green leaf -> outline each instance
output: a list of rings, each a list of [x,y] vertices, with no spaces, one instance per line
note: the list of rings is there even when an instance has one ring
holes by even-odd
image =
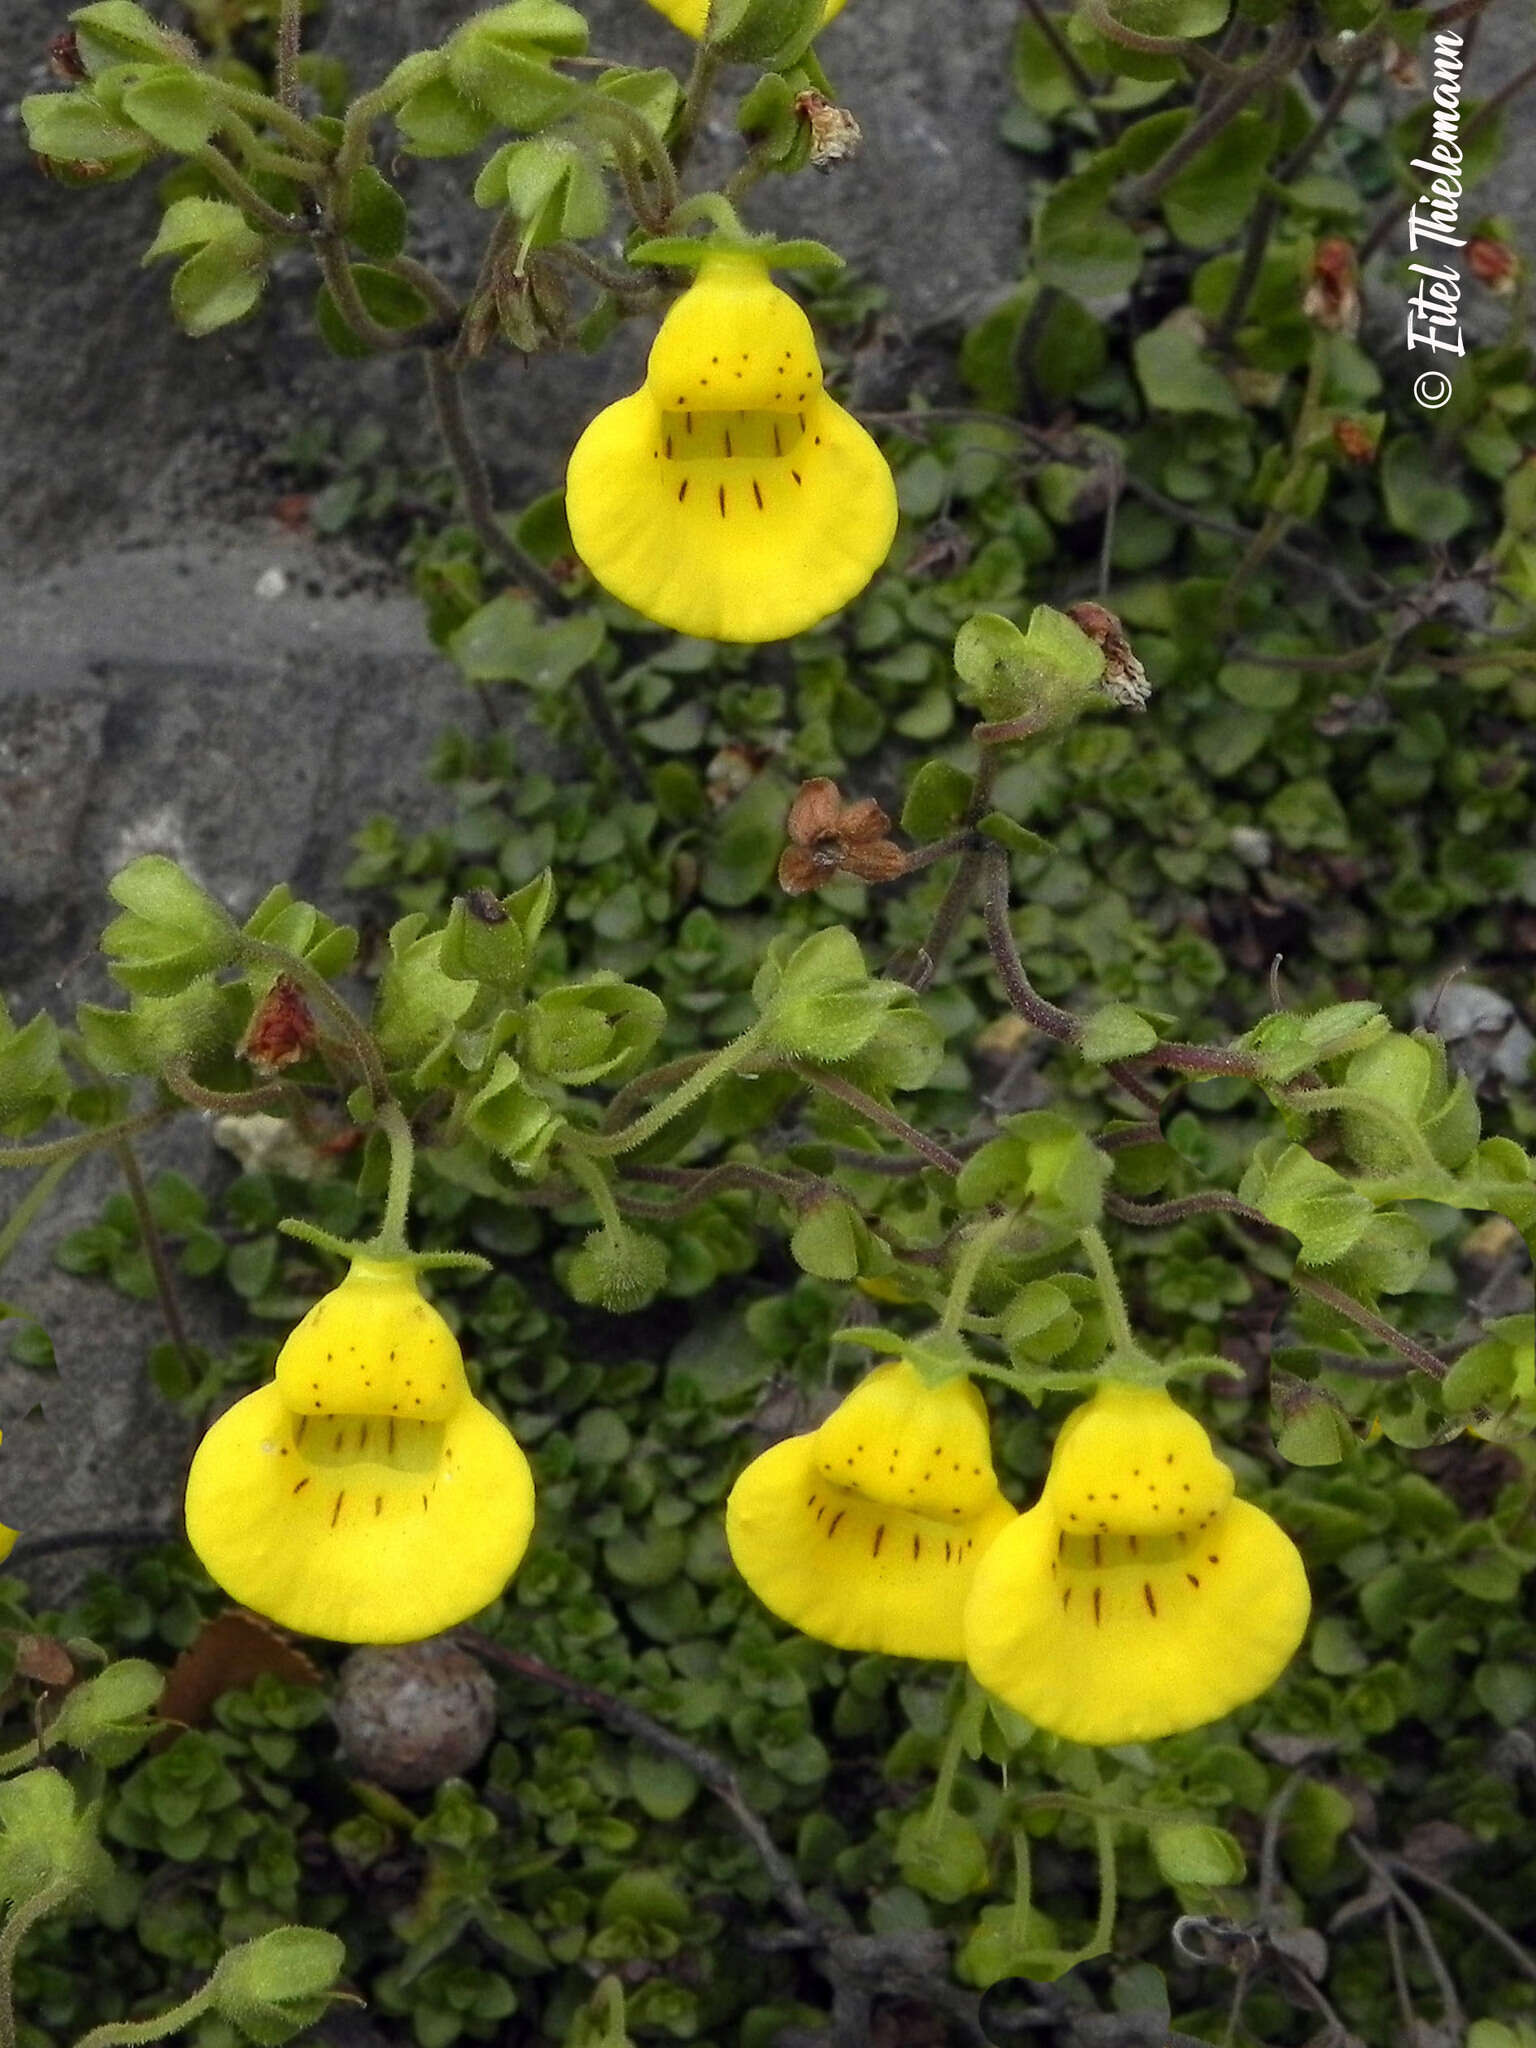
[[[951,1809],[934,1814],[925,1809],[908,1815],[899,1827],[894,1844],[895,1858],[905,1881],[925,1896],[950,1905],[986,1887],[990,1881],[987,1848],[976,1827]]]
[[[73,10],[69,16],[82,58],[92,73],[126,62],[157,64],[176,62],[189,66],[195,59],[195,49],[186,38],[160,24],[132,0],[96,0],[94,4]]]
[[[719,908],[738,909],[758,895],[770,882],[785,841],[785,824],[793,792],[779,776],[769,772],[758,775],[718,818],[712,839],[706,846],[699,888],[705,901]]]
[[[228,201],[190,196],[173,201],[163,214],[157,234],[142,258],[144,265],[162,256],[181,255],[215,241],[234,240],[251,232],[239,208]]]
[[[629,1790],[636,1801],[651,1818],[664,1822],[676,1821],[692,1806],[700,1788],[700,1780],[688,1766],[670,1757],[656,1755],[636,1745],[631,1748],[626,1767]]]
[[[1089,300],[1115,297],[1129,290],[1140,271],[1143,254],[1141,241],[1133,229],[1107,211],[1107,201],[1117,173],[1113,162],[1105,162],[1053,186],[1036,211],[1031,257],[1032,267],[1041,284]]]
[[[411,153],[422,157],[435,158],[465,154],[478,148],[494,126],[491,114],[458,89],[446,75],[430,81],[404,101],[393,115]]]
[[[1276,144],[1277,127],[1253,112],[1244,112],[1235,117],[1164,189],[1160,204],[1169,229],[1187,247],[1199,250],[1216,248],[1231,239],[1243,225],[1257,199],[1267,162]]]
[[[244,237],[229,236],[210,243],[180,266],[172,278],[170,294],[172,313],[184,332],[197,339],[246,317],[259,302],[266,285],[265,245],[261,237],[248,229]]]
[[[1371,1202],[1342,1175],[1301,1147],[1278,1138],[1265,1141],[1258,1147],[1239,1188],[1240,1199],[1260,1209],[1271,1222],[1298,1237],[1303,1264],[1328,1265],[1343,1257],[1361,1239],[1376,1213]]]
[[[61,163],[141,164],[149,155],[142,132],[110,115],[88,91],[78,90],[68,93],[49,93],[24,97],[19,108],[31,148],[39,155]]]
[[[861,1217],[851,1204],[837,1199],[819,1202],[802,1216],[791,1238],[790,1251],[797,1264],[807,1273],[831,1281],[850,1281],[857,1277],[865,1232]]]
[[[1104,1006],[1088,1015],[1074,1047],[1084,1059],[1099,1064],[1122,1060],[1151,1049],[1157,1042],[1158,1032],[1139,1012],[1128,1005],[1115,1003]]]
[[[1229,11],[1229,0],[1109,0],[1109,13],[1118,24],[1138,34],[1161,37],[1199,39],[1213,34],[1224,25]]]
[[[594,611],[552,621],[542,620],[529,600],[507,592],[481,607],[449,637],[448,651],[467,678],[473,682],[514,681],[548,694],[564,688],[581,667],[596,657],[607,634],[602,618]]]
[[[1151,409],[1177,415],[1206,414],[1240,420],[1243,410],[1227,379],[1206,358],[1197,337],[1175,316],[1156,329],[1139,337],[1133,345],[1133,359],[1146,400]]]
[[[409,219],[406,203],[400,194],[372,165],[364,164],[354,173],[348,190],[344,224],[348,239],[366,255],[384,261],[399,254],[405,243]]]
[[[1475,515],[1469,496],[1446,478],[1446,455],[1420,434],[1405,434],[1385,443],[1379,465],[1382,493],[1389,521],[1399,531],[1426,545],[1441,545],[1463,531]]]
[[[1174,1885],[1226,1886],[1242,1883],[1246,1868],[1243,1850],[1235,1838],[1224,1830],[1203,1825],[1178,1823],[1155,1826],[1148,1835],[1155,1862],[1163,1876]]]
[[[432,317],[432,306],[417,286],[387,270],[368,263],[352,264],[351,273],[364,308],[378,324],[392,331],[404,332],[424,324]],[[316,298],[316,320],[322,338],[332,353],[344,358],[360,359],[373,353],[372,345],[356,333],[333,296],[329,284],[321,284]]]
[[[955,1955],[955,1972],[961,1981],[983,1990],[1009,1979],[1024,1978],[1034,1982],[1051,1982],[1062,1972],[1054,1966],[1060,1954],[1057,1924],[1031,1905],[1021,1912],[1015,1904],[982,1907],[975,1927]]]
[[[122,94],[121,109],[137,126],[163,147],[187,155],[202,147],[222,119],[224,110],[211,80],[179,64],[151,69]]]

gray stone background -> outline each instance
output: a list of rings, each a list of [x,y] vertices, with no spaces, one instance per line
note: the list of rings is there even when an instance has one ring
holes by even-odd
[[[153,176],[77,193],[48,182],[31,165],[15,106],[50,82],[44,56],[67,0],[4,0],[0,32],[0,418],[0,988],[19,1017],[105,993],[88,949],[108,913],[104,879],[136,851],[172,852],[239,911],[281,877],[340,913],[350,834],[377,810],[420,821],[434,802],[421,770],[434,736],[466,710],[457,678],[427,644],[413,599],[364,573],[343,544],[289,535],[276,523],[257,459],[309,421],[384,419],[408,454],[431,448],[417,367],[407,358],[341,365],[323,355],[308,321],[314,282],[302,253],[283,258],[269,302],[257,319],[200,343],[178,335],[166,312],[167,267],[138,267],[157,220]],[[996,141],[1015,0],[854,0],[821,44],[824,60],[864,126],[866,147],[851,169],[754,196],[754,221],[821,236],[891,289],[894,326],[913,332],[966,319],[1015,274],[1034,169]],[[0,1364],[0,1516],[31,1534],[169,1520],[191,1434],[145,1384],[142,1352],[159,1333],[155,1313],[55,1270],[50,1245],[95,1214],[114,1172],[91,1162],[6,1269],[3,1291],[52,1329],[62,1368],[55,1382]],[[520,364],[500,354],[472,375],[470,395],[502,503],[514,504],[553,485],[581,422],[632,380],[646,337],[632,331],[605,357]],[[322,40],[366,84],[465,17],[468,0],[331,0]],[[417,210],[415,251],[458,287],[468,284],[486,225],[460,191],[464,168],[399,160],[392,167]],[[639,0],[592,0],[593,48],[626,61],[684,64],[686,44]],[[1531,49],[1527,0],[1492,0],[1477,57],[1484,79],[1498,81]],[[190,1116],[145,1155],[202,1178],[221,1172],[207,1130]],[[1531,100],[1513,117],[1524,140],[1490,204],[1508,215],[1530,212],[1535,167]],[[60,1584],[59,1565],[38,1565],[40,1593]],[[731,144],[722,118],[704,160]],[[24,1419],[43,1391],[47,1424]]]

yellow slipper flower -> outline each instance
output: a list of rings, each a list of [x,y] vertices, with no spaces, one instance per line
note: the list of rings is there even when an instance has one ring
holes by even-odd
[[[1200,1726],[1261,1693],[1279,1676],[1300,1642],[1311,1608],[1306,1576],[1296,1547],[1267,1513],[1233,1498],[1234,1476],[1215,1456],[1207,1433],[1162,1390],[1108,1383],[1070,1416],[1060,1432],[1041,1500],[998,1539],[977,1569],[964,1621],[965,1659],[982,1685],[1036,1724],[1068,1739],[1101,1746],[1142,1741]]]
[[[461,1622],[497,1597],[525,1553],[534,1520],[533,1484],[527,1460],[508,1429],[470,1393],[459,1346],[445,1320],[421,1297],[412,1265],[405,1261],[357,1258],[344,1281],[311,1309],[281,1348],[274,1381],[245,1397],[214,1423],[197,1448],[186,1489],[188,1539],[211,1576],[240,1603],[296,1631],[347,1642],[382,1644],[420,1640]]]
[[[651,4],[677,27],[696,40],[701,39],[705,31],[709,9],[709,0],[651,0]],[[826,0],[822,23],[823,27],[841,11],[846,0]]]
[[[797,303],[773,283],[761,258],[731,252],[706,258],[695,283],[671,306],[652,348],[643,387],[597,415],[578,440],[568,466],[566,508],[575,550],[602,586],[646,617],[693,637],[755,643],[791,636],[819,622],[861,592],[884,560],[896,531],[897,505],[892,473],[872,438],[825,393],[811,325]]]
[[[961,1620],[967,1591],[987,1547],[1017,1516],[999,1489],[991,1461],[986,1405],[971,1382],[961,1377],[930,1389],[910,1363],[898,1360],[874,1369],[815,1432],[787,1439],[761,1455],[741,1474],[727,1502],[726,1536],[737,1570],[771,1611],[812,1637],[843,1649],[959,1661],[963,1655]]]

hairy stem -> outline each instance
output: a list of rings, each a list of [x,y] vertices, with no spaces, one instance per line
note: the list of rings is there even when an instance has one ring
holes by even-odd
[[[301,42],[302,0],[280,0],[276,39],[276,58],[275,79],[277,100],[286,112],[297,115],[299,111],[299,86],[298,65]]]
[[[961,1158],[847,1079],[828,1070],[811,1068],[790,1060],[788,1068],[810,1084],[844,1102],[930,1163],[953,1175],[958,1174],[964,1164]]]
[[[145,1181],[133,1145],[125,1139],[115,1149],[139,1229],[140,1238],[150,1263],[158,1305],[170,1340],[190,1375],[193,1369],[193,1348],[184,1323],[173,1275]]]
[[[16,2048],[16,2028],[14,2008],[14,1972],[21,1944],[33,1927],[68,1902],[75,1888],[67,1882],[59,1882],[14,1904],[0,1933],[0,2048]]]
[[[31,1225],[42,1212],[58,1187],[76,1162],[77,1154],[56,1159],[44,1169],[0,1225],[0,1270],[6,1262]]]
[[[74,1161],[93,1151],[113,1148],[121,1141],[141,1134],[157,1127],[175,1113],[170,1107],[160,1107],[130,1116],[114,1124],[80,1132],[71,1137],[37,1143],[0,1145],[0,1168],[49,1167],[60,1161]]]
[[[74,2048],[135,2048],[183,2030],[206,2011],[213,2000],[213,1988],[210,1980],[183,2001],[163,2013],[138,2022],[126,2021],[107,2022],[89,2031],[74,2044]]]
[[[1443,1380],[1450,1369],[1441,1359],[1335,1286],[1297,1266],[1291,1276],[1293,1286],[1331,1307],[1396,1352],[1419,1370],[1437,1380]]]

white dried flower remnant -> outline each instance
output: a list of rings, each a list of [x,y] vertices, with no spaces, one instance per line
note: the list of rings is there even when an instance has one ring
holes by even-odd
[[[810,137],[810,162],[816,169],[827,170],[836,164],[851,160],[857,154],[862,142],[862,133],[859,123],[849,110],[835,105],[819,92],[807,89],[795,99],[795,112],[808,126]]]
[[[1145,709],[1152,692],[1151,684],[1126,635],[1118,617],[1097,603],[1083,602],[1067,608],[1067,616],[1104,652],[1105,670],[1099,686],[1105,695],[1122,708],[1139,711]]]

